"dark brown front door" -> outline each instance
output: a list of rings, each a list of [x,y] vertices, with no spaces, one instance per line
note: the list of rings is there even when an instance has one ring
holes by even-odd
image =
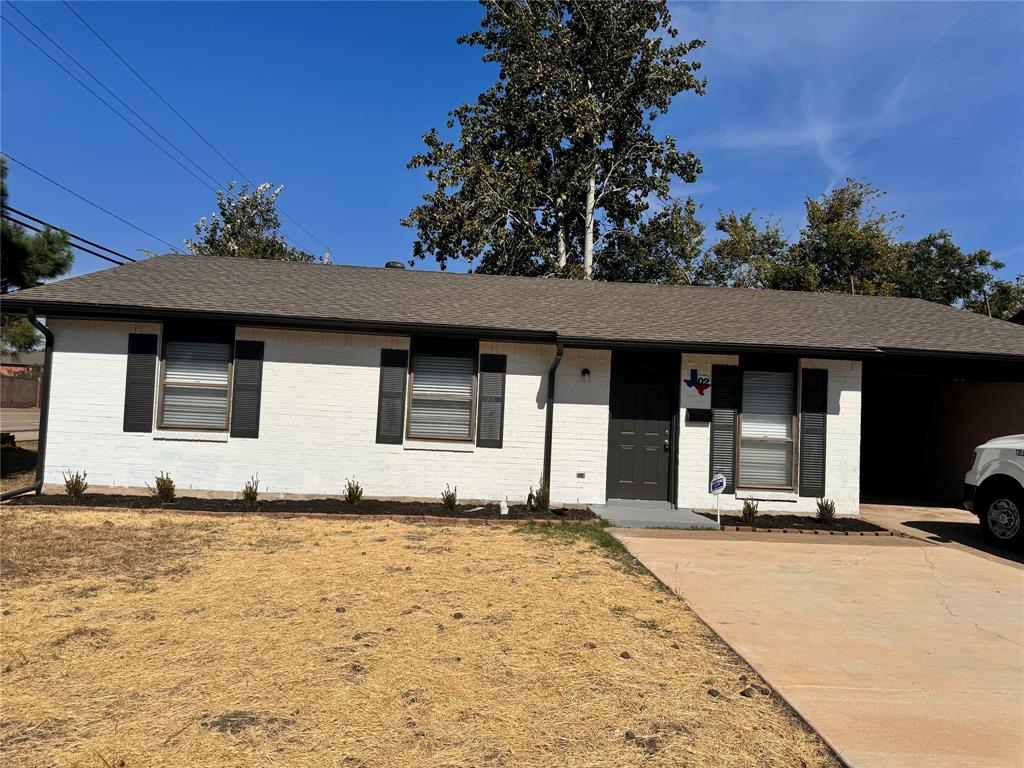
[[[612,360],[607,495],[609,499],[630,499],[668,501],[672,498],[670,490],[676,412],[679,383],[680,359],[678,355],[643,354],[614,352]]]

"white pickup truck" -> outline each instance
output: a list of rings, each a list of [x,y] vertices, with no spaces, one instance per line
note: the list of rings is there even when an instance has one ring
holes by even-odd
[[[972,468],[965,474],[963,490],[964,507],[978,516],[986,537],[997,545],[1024,548],[1024,525],[1021,520],[1024,515],[1024,435],[1013,435],[992,439],[976,448]]]

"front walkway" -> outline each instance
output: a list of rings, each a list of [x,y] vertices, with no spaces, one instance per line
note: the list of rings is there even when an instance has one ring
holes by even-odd
[[[700,617],[756,669],[854,768],[942,768],[961,765],[976,768],[1018,768],[1024,764],[1024,570],[959,550],[908,539],[814,540],[768,534],[737,537],[722,533],[648,531],[616,530],[617,537],[663,582],[687,600]]]

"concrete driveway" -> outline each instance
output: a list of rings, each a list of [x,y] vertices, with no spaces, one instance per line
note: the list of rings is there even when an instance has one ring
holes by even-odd
[[[709,533],[619,529],[615,533],[657,577],[687,600],[696,613],[742,656],[855,768],[940,768],[946,766],[1018,768],[1024,764],[1024,569],[1012,562],[1000,562],[952,547],[899,538],[809,541],[790,535]]]

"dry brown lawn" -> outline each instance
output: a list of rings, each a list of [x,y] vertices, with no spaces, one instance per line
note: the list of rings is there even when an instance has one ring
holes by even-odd
[[[0,508],[2,603],[0,654],[0,762],[14,766],[328,766],[339,768],[419,766],[835,766],[827,748],[679,601],[613,551],[566,532],[517,532],[505,527],[429,527],[401,522],[202,517],[154,513]]]

